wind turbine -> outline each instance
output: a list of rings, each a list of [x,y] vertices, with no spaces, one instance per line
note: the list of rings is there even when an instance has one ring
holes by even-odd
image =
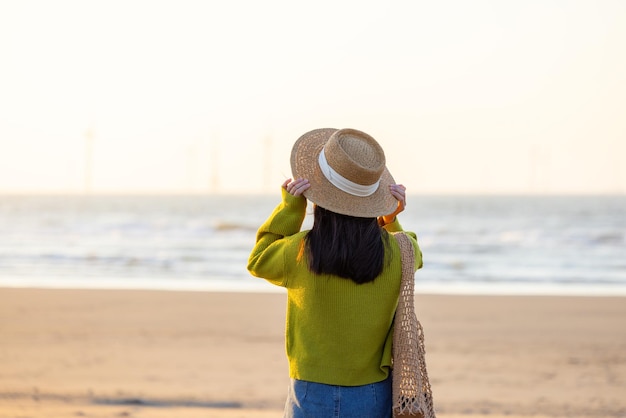
[[[95,135],[96,137],[94,125],[92,123],[89,128],[85,132],[84,136],[85,142],[85,161],[84,184],[84,191],[86,194],[90,194],[92,190],[93,163],[93,154]]]

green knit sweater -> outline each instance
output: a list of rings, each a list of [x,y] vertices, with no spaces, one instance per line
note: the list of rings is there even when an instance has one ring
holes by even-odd
[[[282,202],[258,230],[256,244],[251,253],[247,269],[255,276],[263,278],[276,285],[286,287],[288,294],[286,324],[286,350],[290,368],[290,377],[301,380],[344,386],[357,386],[381,381],[387,379],[391,365],[391,350],[393,319],[398,300],[401,276],[400,250],[395,239],[391,238],[385,252],[385,262],[383,271],[374,281],[359,285],[348,279],[330,275],[315,275],[309,269],[303,249],[306,231],[300,231],[305,215],[307,200],[303,197],[294,197],[283,189]],[[421,252],[414,233],[406,232],[415,246],[415,270],[422,266]],[[397,220],[383,228],[390,232],[402,231],[401,227]]]

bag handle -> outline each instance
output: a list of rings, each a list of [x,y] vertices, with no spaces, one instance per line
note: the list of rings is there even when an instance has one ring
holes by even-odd
[[[415,282],[415,256],[413,244],[405,233],[399,232],[393,234],[399,245],[401,253],[402,273],[401,286],[394,324],[393,349],[393,381],[392,394],[393,398],[392,411],[394,417],[409,416],[420,416],[424,418],[435,418],[431,387],[426,369],[424,335],[423,329],[415,313],[415,296],[414,292]]]

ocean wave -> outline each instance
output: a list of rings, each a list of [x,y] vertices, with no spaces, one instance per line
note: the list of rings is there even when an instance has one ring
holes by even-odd
[[[221,279],[246,281],[249,276],[245,268],[258,226],[264,221],[278,201],[277,197],[190,196],[172,197],[75,197],[62,199],[32,196],[25,199],[0,197],[0,280],[31,282],[36,277],[80,282],[86,276],[92,281],[110,282],[123,279],[145,284],[142,277],[174,282],[188,280],[211,283]],[[540,197],[418,197],[418,205],[411,205],[401,214],[403,227],[417,233],[424,257],[424,267],[416,276],[420,283],[448,286],[458,283],[477,286],[481,283],[517,286],[626,286],[626,266],[624,262],[626,223],[623,214],[626,197],[610,197],[597,199]],[[310,225],[311,217],[308,213],[305,226]]]

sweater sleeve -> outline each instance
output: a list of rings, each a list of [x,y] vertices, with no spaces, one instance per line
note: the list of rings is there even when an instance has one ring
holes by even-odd
[[[398,220],[397,216],[392,222],[383,226],[389,233],[400,232],[404,232],[408,236],[410,240],[413,245],[415,253],[415,271],[423,267],[422,253],[417,241],[417,237],[415,233],[408,231],[404,231]]]
[[[304,220],[307,201],[303,196],[295,197],[282,188],[282,202],[276,207],[271,215],[257,231],[256,242],[248,260],[247,270],[254,276],[263,278],[274,284],[281,286],[286,286],[286,257],[296,257],[300,240],[289,239],[299,232]]]

